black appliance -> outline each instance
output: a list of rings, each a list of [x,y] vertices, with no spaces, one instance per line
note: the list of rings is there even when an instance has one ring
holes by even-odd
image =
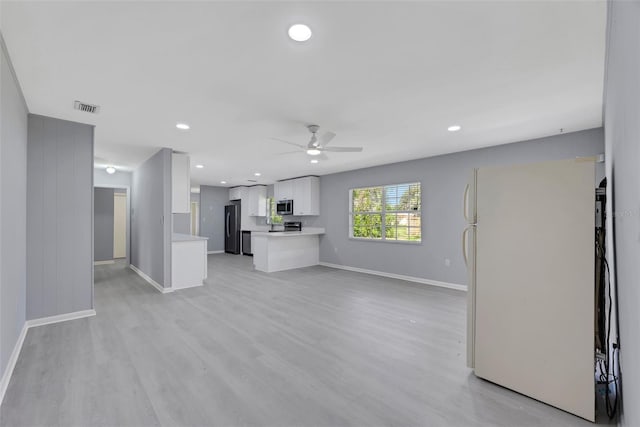
[[[240,203],[234,204],[225,206],[225,253],[240,254],[241,242],[241,225],[240,221],[241,215],[240,208],[241,210]]]
[[[253,256],[251,249],[251,231],[242,230],[242,254],[244,255]]]
[[[290,231],[301,231],[302,229],[302,223],[298,221],[292,221],[290,222],[284,222],[284,230],[285,232]]]
[[[276,205],[276,209],[277,215],[293,215],[293,200],[279,200]]]

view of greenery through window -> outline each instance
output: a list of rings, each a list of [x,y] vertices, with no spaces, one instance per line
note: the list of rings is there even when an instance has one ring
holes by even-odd
[[[351,189],[351,221],[352,237],[385,240],[421,242],[421,183],[404,184]]]
[[[270,220],[269,224],[282,224],[283,220],[282,216],[277,215],[276,200],[272,197],[268,199],[269,207],[269,214]]]

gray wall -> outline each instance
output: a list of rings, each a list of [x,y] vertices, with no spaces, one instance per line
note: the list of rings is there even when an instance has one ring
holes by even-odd
[[[93,305],[93,144],[94,126],[29,114],[27,173],[27,320],[91,309]]]
[[[110,188],[96,188],[94,190],[94,261],[113,260],[114,242],[114,189]]]
[[[604,152],[602,128],[500,146],[328,175],[321,177],[321,215],[315,225],[326,227],[326,233],[320,240],[320,259],[324,262],[453,283],[466,285],[466,270],[461,253],[461,233],[465,226],[462,214],[462,198],[464,189],[473,168],[491,165],[524,163],[581,156],[593,156]],[[422,206],[423,224],[422,245],[397,243],[352,240],[348,238],[348,216],[349,188],[410,182],[422,182]],[[450,267],[445,266],[445,259],[450,259]]]
[[[623,407],[622,425],[640,426],[640,328],[640,82],[640,1],[609,1],[608,26],[608,39],[605,90],[605,134],[607,154],[607,168],[612,170],[613,196],[613,222],[615,233],[615,275],[619,304],[620,340]]]
[[[4,374],[10,357],[26,319],[26,228],[27,146],[27,107],[9,60],[4,43],[0,34],[0,379]]]
[[[163,287],[171,287],[171,281],[171,157],[172,153],[171,149],[163,148],[147,160],[134,171],[132,177],[131,204],[131,263]]]
[[[225,187],[218,187],[201,185],[200,189],[200,236],[208,237],[208,251],[223,251],[225,240],[224,234],[225,230],[224,211],[224,206],[229,204],[229,190]]]
[[[190,234],[191,232],[191,217],[189,213],[172,213],[173,223],[173,233]]]

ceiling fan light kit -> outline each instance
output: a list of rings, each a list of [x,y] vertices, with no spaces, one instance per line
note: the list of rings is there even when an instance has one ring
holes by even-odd
[[[330,147],[326,146],[335,138],[336,134],[332,132],[326,132],[318,138],[317,133],[319,129],[318,125],[313,124],[306,127],[312,135],[306,146],[304,145],[276,138],[271,138],[271,139],[297,147],[302,151],[311,156],[318,156],[326,152],[363,152],[363,147]],[[326,155],[322,158],[326,159]]]

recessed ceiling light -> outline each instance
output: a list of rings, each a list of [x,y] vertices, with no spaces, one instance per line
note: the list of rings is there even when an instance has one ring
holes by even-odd
[[[450,132],[456,132],[462,129],[460,125],[453,125],[451,126],[450,126],[446,129]]]
[[[219,182],[222,184],[226,184],[227,182],[228,181],[223,181],[225,180]]]
[[[116,172],[116,168],[112,166],[107,166],[109,167],[106,167],[105,171],[109,174],[114,174]]]
[[[301,24],[295,24],[290,27],[288,31],[288,35],[292,40],[300,42],[306,41],[310,38],[312,34],[311,30],[307,25]]]
[[[177,123],[175,127],[181,130],[189,130],[190,128],[190,126],[188,124],[184,123]]]
[[[261,173],[260,172],[256,172],[255,171],[254,176],[261,176]]]
[[[307,152],[307,154],[314,156],[321,154],[321,151],[317,149],[309,149],[305,152]]]
[[[315,164],[319,163],[320,162],[316,159],[312,159],[310,162],[310,163]]]
[[[204,167],[204,165],[200,164],[195,165],[195,167],[199,169],[205,168]]]

